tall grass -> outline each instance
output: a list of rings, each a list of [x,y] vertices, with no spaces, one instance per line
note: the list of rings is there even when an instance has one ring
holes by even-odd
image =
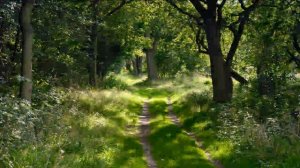
[[[297,106],[297,93],[290,94],[291,89],[288,88],[275,98],[260,97],[250,90],[245,87],[243,91],[238,91],[231,103],[223,104],[222,105],[213,103],[209,97],[207,92],[203,91],[194,91],[187,93],[176,102],[174,109],[177,114],[181,118],[184,128],[194,131],[198,137],[204,141],[204,146],[211,152],[213,157],[222,161],[225,167],[247,167],[251,168],[256,167],[291,167],[295,168],[300,167],[298,160],[300,159],[299,119],[293,118],[290,114]]]
[[[101,91],[95,90],[73,90],[69,95],[65,101],[60,107],[62,113],[58,121],[64,127],[57,131],[53,131],[40,142],[28,144],[14,151],[11,151],[9,160],[4,161],[5,167],[21,168],[26,167],[39,167],[80,168],[118,167],[139,168],[146,167],[146,163],[143,157],[143,153],[141,145],[137,136],[138,115],[141,109],[141,99],[128,92],[113,89]],[[52,123],[46,123],[50,126],[56,125]]]

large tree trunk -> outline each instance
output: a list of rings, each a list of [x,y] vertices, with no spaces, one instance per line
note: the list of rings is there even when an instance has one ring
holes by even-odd
[[[220,41],[220,31],[217,26],[216,22],[212,20],[208,21],[207,20],[206,34],[208,45],[208,51],[210,59],[211,67],[211,74],[213,86],[213,97],[214,101],[219,102],[227,102],[231,100],[232,96],[233,89],[233,85],[231,77],[231,68],[225,64],[224,58],[222,53]]]
[[[147,64],[148,80],[153,81],[153,80],[157,80],[158,79],[157,66],[155,59],[156,49],[157,51],[158,40],[156,39],[154,39],[152,44],[152,48],[148,49],[147,48],[146,54]]]
[[[33,42],[33,29],[31,23],[31,19],[32,11],[34,3],[34,0],[23,0],[22,3],[20,25],[22,33],[22,60],[21,75],[23,79],[22,80],[20,90],[20,97],[26,100],[31,101],[32,93],[32,60],[33,54],[32,50]]]
[[[93,22],[91,27],[90,40],[89,58],[90,62],[89,63],[89,82],[91,86],[96,86],[97,84],[97,53],[98,55],[97,49],[97,45],[98,37],[97,39],[98,34],[97,31],[98,27],[97,18],[97,3],[94,3],[92,7],[92,14]]]

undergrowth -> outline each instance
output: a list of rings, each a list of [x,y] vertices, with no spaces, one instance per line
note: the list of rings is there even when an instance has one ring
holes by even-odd
[[[298,160],[300,159],[300,125],[299,118],[291,115],[299,106],[298,93],[293,90],[294,86],[286,89],[274,97],[260,97],[249,88],[245,88],[238,90],[232,102],[225,104],[216,104],[212,102],[207,91],[191,91],[177,101],[174,105],[175,112],[180,118],[183,125],[184,129],[191,130],[196,133],[199,138],[203,140],[204,145],[214,158],[219,160],[223,163],[225,167],[247,167],[251,168],[256,167],[287,167],[296,168],[300,167]]]
[[[0,167],[9,168],[35,167],[84,168],[103,167],[114,168],[118,167],[139,168],[147,167],[142,147],[137,136],[138,132],[138,118],[143,100],[148,99],[153,100],[150,107],[152,119],[150,140],[153,150],[153,155],[160,167],[188,167],[211,166],[203,155],[203,151],[199,150],[191,139],[182,133],[182,129],[194,132],[196,136],[202,140],[206,150],[210,152],[213,158],[220,161],[225,167],[232,168],[238,167],[245,168],[300,168],[300,121],[298,113],[299,109],[299,83],[293,83],[281,89],[280,93],[272,97],[260,96],[250,87],[237,87],[232,102],[225,104],[217,104],[211,101],[211,81],[207,78],[199,76],[179,77],[170,82],[170,80],[151,82],[145,80],[145,76],[138,78],[125,75],[111,76],[103,83],[102,90],[95,89],[69,90],[50,87],[42,87],[35,90],[32,104],[7,94],[0,97]],[[174,113],[180,118],[182,128],[178,127],[170,122],[166,116],[166,104],[167,97],[172,97]]]
[[[74,90],[66,92],[60,92],[59,95],[65,95],[60,97],[47,91],[47,97],[38,96],[40,100],[31,106],[25,102],[12,97],[1,97],[1,136],[1,167],[21,168],[26,167],[54,167],[67,168],[72,167],[76,168],[111,167],[138,168],[147,167],[143,154],[142,148],[137,135],[138,114],[141,109],[141,101],[139,97],[133,96],[129,92],[111,89],[102,91],[94,90]]]

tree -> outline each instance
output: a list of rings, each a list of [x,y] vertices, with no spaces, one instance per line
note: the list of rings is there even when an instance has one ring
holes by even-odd
[[[151,48],[147,49],[146,50],[146,56],[147,68],[148,76],[148,80],[153,81],[158,79],[157,64],[155,59],[155,55],[157,50],[158,44],[158,39],[156,38],[154,38],[152,43]]]
[[[282,88],[286,87],[286,81],[289,77],[292,71],[294,71],[291,66],[289,66],[288,62],[297,60],[294,56],[295,52],[293,47],[295,43],[293,41],[296,34],[295,29],[295,25],[297,25],[297,19],[300,15],[296,13],[297,2],[291,1],[273,0],[275,1],[266,1],[262,2],[256,13],[252,17],[255,22],[248,26],[246,31],[251,32],[246,38],[245,44],[243,47],[248,47],[248,63],[253,64],[256,70],[257,86],[257,90],[260,95],[275,96]]]
[[[241,11],[236,14],[232,13],[232,15],[237,15],[237,20],[230,23],[228,23],[229,19],[224,17],[224,8],[225,4],[234,5],[235,2],[228,2],[225,0],[220,1],[216,0],[190,0],[190,2],[198,14],[196,15],[193,13],[186,10],[182,7],[178,5],[174,0],[167,0],[167,2],[180,12],[186,15],[190,18],[194,20],[200,30],[203,30],[206,38],[206,42],[202,41],[201,45],[203,52],[208,54],[210,59],[211,69],[211,74],[213,86],[213,99],[218,102],[225,102],[230,101],[232,97],[233,87],[232,78],[231,80],[232,72],[232,62],[242,36],[244,29],[245,25],[251,14],[259,4],[260,0],[254,0],[251,2],[245,2],[242,0],[238,0],[241,10]],[[233,37],[225,60],[224,55],[222,49],[221,42],[222,30],[227,27],[232,33]],[[250,4],[249,7],[245,5]]]
[[[32,91],[32,60],[33,54],[32,50],[33,42],[33,28],[31,24],[31,18],[33,6],[35,1],[33,0],[23,0],[22,3],[20,25],[22,33],[22,63],[21,74],[22,80],[20,90],[21,99],[22,98],[28,101],[31,101]]]
[[[97,50],[98,32],[98,16],[97,18],[98,12],[98,4],[100,0],[91,0],[91,10],[92,16],[91,14],[92,21],[90,37],[90,41],[89,56],[90,61],[89,68],[89,81],[90,85],[95,86],[96,86],[97,82]]]
[[[99,6],[100,0],[90,0],[91,16],[91,23],[92,21],[90,33],[89,50],[88,48],[90,62],[89,65],[89,79],[90,85],[95,86],[96,86],[97,82],[97,60],[98,54],[97,50],[98,46],[98,27],[101,21],[102,22],[106,17],[110,16],[119,10],[126,4],[132,1],[133,0],[122,0],[116,7],[108,9],[109,13],[101,13],[99,10],[100,4]],[[112,4],[107,5],[111,7]]]
[[[7,85],[11,85],[12,81],[11,79],[12,75],[20,74],[19,69],[17,71],[16,65],[19,65],[19,61],[17,64],[18,53],[19,39],[20,30],[19,26],[18,19],[17,19],[20,12],[20,5],[17,3],[13,1],[8,1],[4,2],[0,2],[0,57],[0,68],[1,70],[0,75],[3,79]]]

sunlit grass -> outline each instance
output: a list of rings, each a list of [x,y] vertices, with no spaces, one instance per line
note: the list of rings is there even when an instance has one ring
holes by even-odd
[[[141,168],[146,167],[146,164],[141,144],[137,135],[138,131],[138,116],[140,112],[143,98],[131,94],[130,92],[111,89],[102,91],[96,90],[74,90],[69,97],[69,101],[78,107],[66,111],[62,119],[66,132],[59,135],[49,136],[47,141],[40,145],[35,145],[15,154],[16,158],[15,162],[15,166],[20,168],[31,166],[39,168],[41,167],[78,168],[110,168],[116,168],[120,167],[129,168]]]
[[[220,161],[227,168],[236,167],[251,168],[260,167],[288,167],[295,168],[300,167],[299,158],[300,149],[299,141],[292,135],[288,137],[269,137],[262,139],[260,133],[264,133],[263,125],[249,126],[244,133],[240,133],[245,139],[250,138],[255,141],[250,146],[246,141],[239,144],[235,143],[233,138],[229,139],[219,138],[220,131],[232,132],[236,130],[224,130],[220,125],[223,121],[217,118],[226,110],[231,115],[235,115],[239,110],[245,108],[236,105],[225,109],[221,108],[211,100],[211,82],[209,78],[197,75],[186,77],[180,77],[173,80],[165,80],[153,82],[146,81],[146,76],[136,77],[126,74],[116,76],[116,80],[120,80],[126,84],[126,89],[107,89],[73,90],[67,102],[63,107],[65,112],[61,120],[61,132],[50,134],[44,142],[34,144],[13,152],[13,157],[14,167],[21,168],[25,167],[86,168],[102,168],[140,168],[147,167],[143,150],[137,135],[139,126],[138,118],[145,100],[150,100],[151,128],[150,142],[152,146],[152,153],[159,167],[166,168],[180,167],[203,168],[212,166],[205,156],[204,152],[198,148],[193,140],[181,131],[186,130],[193,132],[203,143],[203,145],[213,158]],[[168,97],[172,98],[174,113],[179,117],[182,125],[180,128],[172,123],[167,117],[167,106],[166,102]],[[294,84],[285,94],[295,98],[299,84]]]
[[[76,164],[76,158],[82,159],[92,153],[93,157],[86,157],[86,160],[77,160],[78,163],[83,162],[91,167],[96,167],[101,164],[105,167],[145,167],[145,163],[141,146],[139,140],[136,135],[138,127],[137,122],[137,118],[141,108],[141,100],[139,97],[133,96],[128,92],[115,90],[100,91],[102,92],[97,91],[83,92],[78,92],[79,108],[80,109],[89,113],[83,115],[78,118],[78,122],[74,126],[79,133],[72,138],[77,140],[75,141],[80,141],[83,149],[77,153],[64,156],[66,157],[74,158]],[[83,104],[79,103],[83,102]]]
[[[153,148],[152,151],[154,157],[157,162],[158,166],[162,168],[169,167],[183,167],[196,168],[200,167],[204,168],[209,167],[213,167],[209,160],[206,158],[205,153],[196,146],[195,141],[182,132],[182,131],[179,127],[175,125],[166,117],[167,113],[166,108],[167,110],[166,102],[160,99],[156,99],[155,101],[151,101],[150,107],[151,117],[152,115],[151,124],[151,129],[150,142]]]

